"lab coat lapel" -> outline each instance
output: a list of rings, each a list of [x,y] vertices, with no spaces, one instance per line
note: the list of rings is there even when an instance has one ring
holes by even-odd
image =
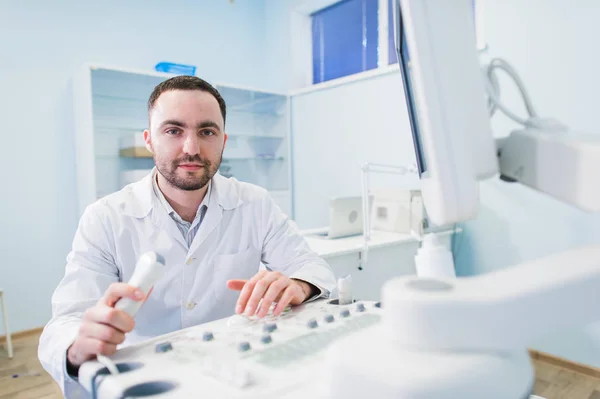
[[[173,220],[164,207],[157,198],[153,198],[152,220],[155,225],[159,228],[167,231],[168,236],[174,239],[186,249],[187,249],[187,243],[183,236],[182,232],[178,228],[175,221]]]
[[[194,238],[190,247],[189,254],[193,254],[207,238],[216,226],[220,224],[222,218],[223,210],[220,206],[216,205],[212,205],[207,208],[206,214],[199,229]]]
[[[223,216],[223,212],[234,209],[241,204],[239,193],[235,189],[230,180],[217,173],[212,180],[212,189],[211,196],[206,214],[202,223],[191,245],[189,254],[193,254],[207,239],[214,230],[221,222]]]

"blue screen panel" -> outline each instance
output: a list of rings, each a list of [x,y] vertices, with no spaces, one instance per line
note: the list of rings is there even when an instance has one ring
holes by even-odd
[[[398,12],[396,9],[398,6],[396,0],[388,0],[388,50],[389,64],[393,64],[398,62],[398,57],[395,42],[394,13]],[[404,56],[408,62],[408,52],[407,47],[405,41],[402,45],[402,49],[405,51]]]
[[[378,0],[346,0],[335,4],[312,15],[313,69],[313,83],[318,83],[372,69],[377,67],[378,25]]]
[[[414,95],[412,83],[411,68],[409,57],[409,51],[405,37],[405,33],[403,25],[403,16],[401,10],[397,5],[395,1],[389,1],[394,4],[389,9],[391,15],[395,15],[398,23],[393,31],[392,41],[397,34],[400,45],[400,49],[396,49],[394,44],[393,54],[395,54],[396,62],[400,61],[399,65],[402,78],[404,91],[413,140],[415,153],[419,175],[422,176],[427,170],[427,164],[420,132],[417,104]]]

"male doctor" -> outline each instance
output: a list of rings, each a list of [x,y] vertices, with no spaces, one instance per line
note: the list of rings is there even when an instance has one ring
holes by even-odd
[[[227,139],[225,131],[226,104],[216,89],[198,77],[178,76],[163,82],[156,87],[148,100],[149,128],[143,132],[147,149],[153,153],[155,168],[147,177],[89,205],[81,218],[67,262],[65,275],[52,296],[53,316],[42,333],[39,345],[39,358],[43,366],[55,379],[67,397],[81,389],[75,382],[79,365],[99,354],[110,355],[120,346],[234,314],[265,316],[270,306],[275,303],[274,313],[279,314],[288,305],[295,305],[321,297],[327,297],[335,287],[335,279],[328,265],[313,252],[264,189],[217,174]],[[155,251],[165,258],[167,272],[145,298],[134,287],[127,285],[139,256],[148,251]],[[128,297],[145,302],[134,318],[113,307],[120,297]]]

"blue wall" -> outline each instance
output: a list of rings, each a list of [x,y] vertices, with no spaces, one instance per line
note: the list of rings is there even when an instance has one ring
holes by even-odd
[[[121,1],[84,2],[73,0],[62,0],[58,2],[13,0],[0,2],[0,71],[2,91],[0,98],[2,156],[0,162],[2,173],[2,205],[0,209],[0,254],[0,288],[5,289],[11,330],[16,331],[43,326],[50,317],[50,297],[64,270],[65,261],[77,223],[75,204],[74,146],[70,79],[75,69],[86,62],[152,70],[157,61],[166,60],[197,65],[197,75],[227,83],[267,88],[272,81],[266,70],[264,12],[262,0],[238,1],[232,4],[225,0]]]

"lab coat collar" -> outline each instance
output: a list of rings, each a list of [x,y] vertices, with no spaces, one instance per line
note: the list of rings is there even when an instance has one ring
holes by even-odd
[[[148,175],[138,182],[134,183],[125,190],[125,198],[121,206],[123,213],[132,217],[141,218],[148,216],[154,206],[160,205],[153,194],[152,180],[156,172],[156,166]],[[224,210],[231,210],[237,208],[243,204],[238,188],[234,181],[224,177],[217,172],[212,179],[212,187],[210,205],[216,204]]]

